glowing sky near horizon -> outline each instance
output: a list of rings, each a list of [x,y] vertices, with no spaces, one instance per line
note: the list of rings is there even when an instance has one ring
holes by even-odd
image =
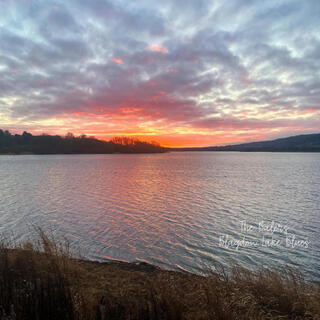
[[[155,140],[166,146],[206,146],[283,137],[296,134],[320,132],[320,0],[265,1],[243,0],[214,1],[200,0],[127,1],[95,0],[42,1],[30,0],[0,0],[0,128],[18,132],[26,130],[35,134],[47,133],[52,134],[85,134],[108,140],[114,136],[129,135],[148,140]]]

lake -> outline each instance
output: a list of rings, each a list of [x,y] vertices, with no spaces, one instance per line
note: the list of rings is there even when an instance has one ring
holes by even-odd
[[[36,225],[60,239],[67,237],[75,250],[79,248],[86,258],[101,261],[114,260],[135,261],[145,261],[169,269],[178,269],[200,272],[219,263],[228,266],[235,263],[252,268],[289,265],[297,268],[311,278],[320,279],[320,196],[320,154],[300,153],[173,152],[164,154],[127,155],[123,154],[103,155],[0,156],[0,232],[19,241],[28,240]]]

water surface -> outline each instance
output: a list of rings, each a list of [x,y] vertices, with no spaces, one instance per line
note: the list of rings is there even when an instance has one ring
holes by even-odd
[[[286,264],[297,267],[311,277],[320,277],[320,242],[319,238],[320,222],[320,154],[296,153],[257,153],[174,152],[165,154],[133,155],[62,155],[40,156],[0,156],[0,233],[13,233],[18,240],[26,240],[33,224],[50,230],[58,237],[66,236],[75,247],[79,247],[86,258],[99,260],[114,259],[129,261],[145,261],[170,269],[178,268],[198,272],[217,262],[227,265],[231,262],[254,268],[261,266],[282,266]],[[257,242],[257,247],[227,245],[222,240],[243,240]],[[283,230],[272,233],[268,230],[259,230],[259,224],[266,227],[277,224],[288,227],[286,235]],[[273,240],[281,240],[280,245],[266,246],[262,239],[270,240],[273,236]],[[292,239],[292,235],[300,243],[294,248],[286,242],[286,238]],[[245,232],[241,227],[244,222],[254,230]]]

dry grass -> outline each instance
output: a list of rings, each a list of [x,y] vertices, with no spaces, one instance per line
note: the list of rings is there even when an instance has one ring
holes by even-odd
[[[255,273],[239,267],[234,268],[230,274],[226,274],[224,270],[204,276],[162,270],[146,264],[108,263],[96,263],[72,258],[67,243],[60,244],[51,240],[39,229],[40,240],[34,244],[28,243],[10,249],[4,243],[0,248],[0,320],[36,319],[79,319],[83,320],[132,319],[219,319],[223,320],[236,319],[320,319],[320,285],[306,283],[301,276],[289,269],[278,271],[262,270]]]

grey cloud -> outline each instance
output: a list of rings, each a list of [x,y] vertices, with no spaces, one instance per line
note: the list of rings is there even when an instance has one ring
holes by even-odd
[[[79,36],[84,31],[82,27],[78,24],[71,14],[65,9],[54,10],[54,9],[48,11],[41,19],[39,29],[40,33],[46,38],[67,37],[74,36],[72,37]]]
[[[122,108],[135,107],[135,116],[143,118],[159,118],[197,128],[267,128],[286,127],[285,120],[273,119],[264,122],[256,119],[245,119],[241,112],[252,106],[260,113],[283,111],[288,113],[306,110],[318,110],[320,98],[319,67],[319,38],[315,31],[320,28],[317,18],[320,2],[274,1],[259,3],[255,1],[218,1],[213,4],[206,1],[166,1],[162,4],[143,1],[134,3],[123,1],[84,0],[52,3],[45,0],[42,4],[30,0],[28,5],[20,4],[11,9],[27,19],[21,21],[22,28],[10,16],[0,31],[0,92],[3,97],[15,97],[16,103],[10,107],[10,116],[32,120],[48,118],[72,112],[103,114],[121,113]],[[145,49],[151,44],[162,44],[168,49],[168,53],[155,52]],[[315,126],[313,120],[304,119],[303,124]],[[289,121],[288,126],[297,126],[299,122]],[[122,59],[123,63],[117,64],[111,58]],[[219,112],[221,118],[207,118]],[[239,117],[230,119],[229,113]],[[30,8],[37,8],[33,14]]]

